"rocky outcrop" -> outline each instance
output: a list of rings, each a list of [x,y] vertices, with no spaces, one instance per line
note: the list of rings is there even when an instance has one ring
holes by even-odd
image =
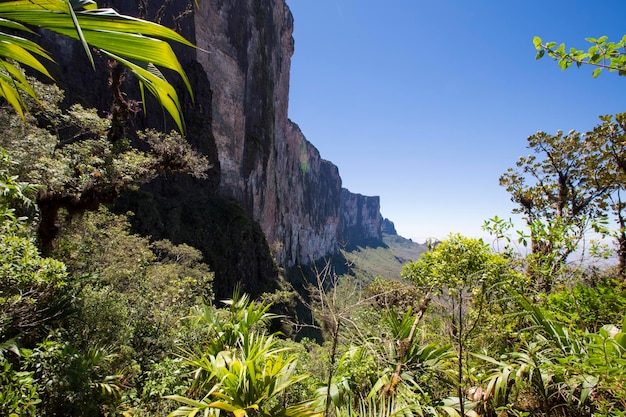
[[[288,119],[290,59],[294,51],[293,18],[284,0],[200,0],[198,7],[184,1],[152,0],[133,3],[120,0],[111,0],[109,5],[124,13],[138,15],[175,28],[197,45],[198,49],[177,47],[177,52],[192,84],[194,100],[185,93],[181,96],[188,132],[187,139],[210,159],[212,167],[208,180],[190,180],[177,175],[161,178],[132,193],[126,193],[118,204],[118,209],[135,211],[135,229],[156,238],[168,238],[177,243],[185,242],[200,248],[216,273],[216,296],[227,296],[231,287],[239,282],[244,284],[244,289],[254,293],[270,289],[278,273],[271,260],[270,250],[280,266],[287,267],[306,263],[336,253],[341,243],[381,238],[381,217],[378,197],[366,197],[343,190],[337,167],[321,158],[316,148],[308,142],[296,124]],[[107,109],[106,75],[81,73],[78,69],[90,66],[75,64],[82,59],[80,46],[66,50],[67,59],[60,64],[60,75],[65,77],[69,99]],[[154,104],[148,104],[148,115],[139,117],[133,122],[136,128],[153,126],[164,130],[173,125]],[[130,98],[141,97],[133,83],[125,83],[125,89]]]
[[[346,189],[342,189],[342,207],[340,229],[340,245],[350,251],[358,246],[375,245],[382,241],[382,217],[380,213],[380,198],[376,196],[372,197],[359,194],[355,194]]]
[[[393,236],[397,235],[397,231],[396,231],[394,223],[390,220],[386,218],[383,218],[382,221],[381,227],[382,233],[389,235],[393,235]]]

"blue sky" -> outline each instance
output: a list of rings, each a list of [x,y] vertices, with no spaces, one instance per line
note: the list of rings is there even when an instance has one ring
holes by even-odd
[[[356,193],[381,196],[381,213],[394,222],[400,235],[421,242],[430,237],[444,238],[452,231],[479,238],[486,235],[480,230],[483,221],[496,215],[507,219],[513,206],[506,191],[497,184],[500,175],[526,153],[526,137],[538,131],[591,130],[598,122],[598,115],[626,112],[626,77],[605,73],[593,80],[590,67],[572,68],[564,72],[548,57],[536,62],[533,36],[587,49],[584,38],[606,35],[617,41],[626,33],[626,1],[532,1],[398,0],[386,2],[365,0],[286,0],[294,16],[295,53],[292,59],[289,114],[324,157],[338,166],[345,187]]]

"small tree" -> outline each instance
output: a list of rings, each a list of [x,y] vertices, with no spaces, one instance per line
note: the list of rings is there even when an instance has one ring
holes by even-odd
[[[539,289],[549,293],[554,278],[564,267],[569,256],[575,251],[595,220],[602,217],[606,208],[605,198],[610,188],[606,180],[606,160],[600,149],[578,132],[572,131],[566,134],[560,131],[553,136],[542,131],[528,137],[528,146],[534,153],[518,160],[515,168],[510,168],[500,177],[500,183],[511,195],[511,200],[520,206],[513,211],[522,214],[530,230],[531,252],[528,265],[528,273],[539,285]]]
[[[621,113],[614,116],[600,116],[601,123],[586,135],[588,141],[602,154],[606,168],[602,179],[608,188],[607,198],[610,209],[617,223],[617,229],[614,234],[616,239],[620,275],[626,279],[626,204],[623,200],[623,195],[626,189],[626,113]]]
[[[462,416],[464,414],[464,369],[463,360],[466,348],[476,329],[482,326],[487,305],[496,299],[503,293],[505,284],[515,276],[509,268],[505,257],[495,253],[481,240],[466,237],[456,234],[443,241],[432,250],[423,254],[417,261],[407,264],[402,273],[403,277],[412,281],[426,292],[431,294],[440,302],[446,304],[448,313],[447,319],[451,326],[450,337],[457,348],[458,360],[457,389]]]
[[[319,392],[319,399],[323,399],[324,415],[333,416],[333,406],[339,407],[351,401],[351,394],[348,381],[343,375],[336,375],[342,361],[337,359],[340,355],[341,339],[349,339],[348,345],[353,339],[365,340],[359,326],[354,319],[358,311],[366,303],[356,282],[348,276],[339,277],[335,272],[331,263],[327,261],[321,271],[315,266],[315,285],[310,283],[306,286],[310,302],[301,297],[300,301],[312,312],[314,320],[319,323],[311,326],[317,327],[322,331],[326,340],[330,343],[326,368],[326,380],[324,386]]]

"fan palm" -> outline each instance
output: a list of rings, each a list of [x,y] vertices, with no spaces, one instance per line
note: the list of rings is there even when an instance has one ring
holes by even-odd
[[[142,94],[147,89],[173,118],[180,130],[184,131],[182,111],[176,91],[156,67],[160,67],[175,71],[180,75],[191,95],[191,87],[182,66],[167,41],[173,41],[190,46],[194,46],[174,31],[158,24],[120,14],[111,9],[100,9],[93,0],[0,0],[0,94],[22,117],[24,105],[21,96],[21,92],[35,97],[33,88],[18,66],[29,67],[52,79],[44,64],[46,60],[52,61],[52,57],[36,42],[17,34],[32,34],[34,27],[46,29],[81,42],[93,66],[90,47],[97,48],[101,53],[122,65],[138,79]]]

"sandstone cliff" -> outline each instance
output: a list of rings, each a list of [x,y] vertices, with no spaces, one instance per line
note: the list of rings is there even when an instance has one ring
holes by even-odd
[[[352,250],[358,246],[375,245],[382,242],[382,217],[380,213],[380,200],[378,196],[370,197],[352,193],[346,189],[342,189],[342,205],[340,235],[340,245],[348,250]]]
[[[196,11],[194,19],[197,45],[211,53],[198,55],[198,60],[205,69],[213,87],[213,104],[212,108],[213,128],[221,170],[220,194],[233,196],[260,225],[270,245],[277,249],[276,255],[280,264],[287,266],[311,261],[335,251],[340,212],[341,182],[336,166],[321,159],[319,153],[306,139],[298,127],[288,119],[289,75],[291,57],[294,51],[292,15],[284,1],[248,1],[227,2],[208,1]]]
[[[397,232],[394,224],[390,219],[384,218],[382,221],[381,229],[383,234],[392,235],[397,235]]]
[[[236,282],[242,283],[245,290],[255,293],[271,289],[278,273],[270,255],[270,247],[280,267],[288,267],[306,263],[336,253],[343,241],[356,242],[361,239],[381,239],[381,221],[378,197],[366,197],[343,190],[337,167],[321,158],[318,151],[288,117],[290,59],[294,51],[293,18],[284,0],[200,0],[198,8],[184,1],[152,0],[133,3],[121,0],[113,0],[108,4],[124,13],[140,16],[175,28],[197,45],[199,49],[179,48],[177,52],[192,84],[195,100],[184,94],[181,98],[188,130],[188,140],[211,159],[213,167],[207,180],[194,180],[178,175],[159,179],[135,192],[125,194],[118,204],[118,210],[131,210],[136,213],[135,226],[139,232],[190,244],[200,248],[216,273],[216,295],[225,297]],[[79,72],[89,65],[75,65],[84,61],[79,47],[63,48],[67,60],[61,62],[59,75],[65,82],[69,100],[77,100],[89,105],[107,109],[106,75]],[[173,126],[154,105],[149,103],[148,114],[134,121],[134,127],[154,126],[163,129]],[[139,97],[135,84],[128,82],[125,87],[129,97]]]

